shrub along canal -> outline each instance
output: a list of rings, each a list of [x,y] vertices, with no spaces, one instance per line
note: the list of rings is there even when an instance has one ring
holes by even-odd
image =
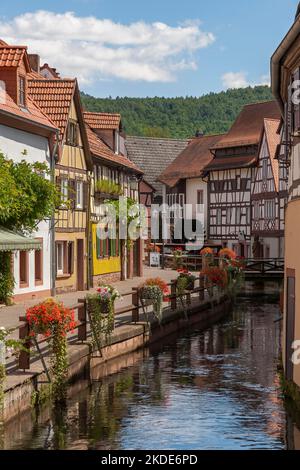
[[[7,423],[1,436],[2,448],[9,449],[165,449],[204,449],[282,449],[298,447],[300,432],[286,412],[281,397],[277,369],[280,352],[280,323],[274,321],[280,316],[277,304],[255,302],[251,300],[239,300],[230,315],[223,321],[204,331],[189,330],[132,355],[130,361],[123,359],[127,366],[119,372],[97,381],[97,367],[93,368],[87,376],[70,388],[71,396],[66,409],[53,409],[47,405],[36,411],[32,411]]]

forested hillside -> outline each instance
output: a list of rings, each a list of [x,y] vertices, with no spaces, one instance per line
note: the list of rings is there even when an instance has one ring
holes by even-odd
[[[242,108],[246,104],[273,99],[270,88],[265,85],[252,88],[236,89],[218,93],[212,93],[199,97],[189,97],[167,98],[162,97],[146,98],[95,98],[86,94],[82,93],[83,106],[89,111],[102,112],[114,112],[121,113],[123,125],[128,135],[162,137],[185,138],[194,135],[197,130],[202,130],[205,134],[222,133],[227,131]]]

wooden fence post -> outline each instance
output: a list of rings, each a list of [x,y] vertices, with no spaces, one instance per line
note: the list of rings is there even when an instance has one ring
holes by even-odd
[[[139,293],[138,288],[134,287],[132,290],[132,303],[133,307],[132,312],[132,322],[135,323],[139,322]]]
[[[176,296],[177,292],[176,288],[177,286],[177,282],[176,280],[172,280],[171,283],[171,308],[172,310],[176,310],[177,306],[177,300]]]
[[[78,303],[82,304],[82,306],[78,308],[78,321],[81,323],[78,328],[78,341],[86,341],[87,337],[87,313],[86,311],[87,307],[87,303],[85,299],[80,299],[79,298]]]
[[[19,317],[19,321],[24,322],[24,323],[19,329],[19,339],[25,342],[23,344],[26,349],[26,351],[20,351],[19,358],[19,369],[25,370],[29,370],[30,368],[30,349],[31,343],[29,335],[30,335],[30,329],[29,324],[26,319],[26,317]]]

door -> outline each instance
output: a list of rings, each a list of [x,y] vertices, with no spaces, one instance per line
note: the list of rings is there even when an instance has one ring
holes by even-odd
[[[84,289],[84,264],[85,266],[84,259],[84,240],[78,238],[77,243],[77,290],[79,291],[83,291]]]
[[[294,367],[292,361],[292,356],[294,352],[292,346],[295,339],[295,277],[287,277],[287,297],[286,320],[286,376],[287,380],[293,380]]]

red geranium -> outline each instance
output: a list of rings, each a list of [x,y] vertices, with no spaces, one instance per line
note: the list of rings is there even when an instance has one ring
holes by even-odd
[[[228,280],[227,271],[218,267],[211,267],[206,269],[200,273],[204,275],[205,275],[210,282],[211,284],[216,285],[224,289],[227,285],[228,284]]]
[[[73,331],[77,324],[74,317],[74,310],[65,307],[63,303],[57,302],[51,298],[33,307],[27,309],[26,314],[26,318],[30,326],[31,332],[31,336],[35,336],[41,334],[46,337],[52,336],[54,330],[59,331],[61,335],[66,335],[69,331]]]

